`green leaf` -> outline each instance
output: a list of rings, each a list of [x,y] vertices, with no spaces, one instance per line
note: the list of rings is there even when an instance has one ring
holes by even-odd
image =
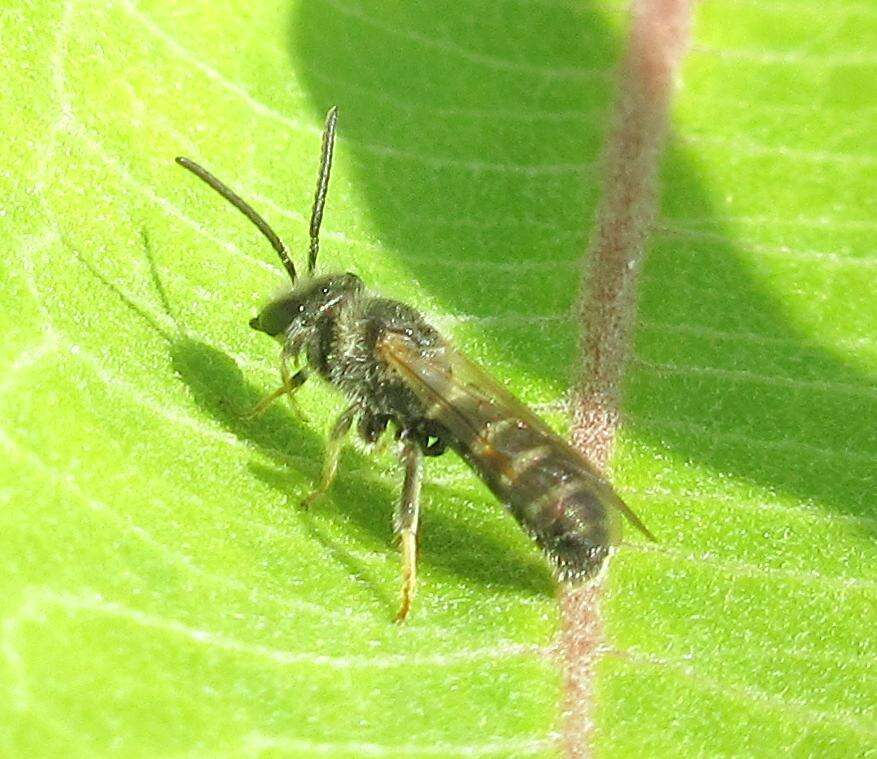
[[[626,18],[620,5],[511,0],[462,6],[332,0],[257,3],[78,2],[21,4],[0,15],[6,101],[0,197],[2,260],[0,431],[0,753],[7,755],[552,755],[560,726],[561,674],[550,651],[558,621],[550,574],[533,547],[462,464],[448,456],[428,463],[418,597],[408,626],[392,625],[400,578],[390,519],[400,480],[393,457],[347,448],[337,485],[308,515],[294,507],[318,475],[326,431],[344,401],[314,382],[299,393],[307,423],[278,404],[257,421],[240,415],[277,384],[277,348],[246,322],[285,279],[273,253],[247,222],[171,161],[179,153],[203,162],[258,207],[302,256],[323,114],[334,103],[342,113],[321,256],[323,266],[357,270],[376,290],[416,305],[525,399],[562,426],[561,400],[574,377],[576,328],[569,315],[600,186],[599,151],[607,133]],[[603,609],[607,640],[596,678],[596,748],[605,755],[859,756],[875,745],[875,466],[877,447],[874,164],[875,12],[868,4],[715,0],[699,7],[663,171],[662,213],[644,271],[636,347],[625,390],[625,424],[613,465],[616,484],[662,542],[649,547],[633,536],[614,561]]]

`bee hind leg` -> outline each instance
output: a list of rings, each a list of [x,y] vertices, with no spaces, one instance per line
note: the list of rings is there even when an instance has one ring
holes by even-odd
[[[306,509],[319,497],[329,489],[335,477],[344,440],[359,410],[358,406],[354,404],[346,409],[336,421],[330,433],[325,456],[322,476],[319,486],[301,502],[301,508]]]
[[[394,518],[394,529],[400,540],[402,553],[402,574],[401,603],[395,618],[396,623],[404,622],[410,610],[416,587],[416,569],[417,543],[420,509],[420,496],[423,468],[423,453],[418,443],[412,438],[403,438],[402,460],[405,467],[405,474],[402,494]]]

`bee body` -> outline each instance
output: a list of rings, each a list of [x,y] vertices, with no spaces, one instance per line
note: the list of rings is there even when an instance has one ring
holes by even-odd
[[[258,409],[284,394],[292,394],[314,373],[340,390],[350,402],[330,433],[322,483],[304,502],[305,507],[328,489],[335,475],[343,439],[355,423],[358,434],[368,443],[375,443],[390,426],[394,428],[405,473],[401,497],[393,520],[403,551],[402,603],[396,620],[406,619],[415,587],[415,562],[424,457],[442,454],[448,447],[460,455],[540,546],[561,581],[577,582],[595,575],[620,536],[620,513],[648,536],[652,536],[595,468],[485,371],[454,348],[416,310],[405,304],[369,294],[358,276],[349,272],[313,277],[319,243],[318,235],[329,179],[337,113],[333,108],[328,115],[323,141],[321,166],[312,216],[308,279],[300,279],[283,243],[260,216],[236,194],[201,167],[185,158],[176,159],[249,217],[276,249],[293,282],[290,291],[268,303],[249,325],[275,338],[281,345],[281,373],[284,383]]]

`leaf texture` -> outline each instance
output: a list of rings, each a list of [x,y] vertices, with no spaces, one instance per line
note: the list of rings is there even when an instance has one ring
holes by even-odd
[[[261,209],[295,251],[304,252],[323,112],[334,103],[341,108],[340,136],[324,228],[323,266],[355,271],[384,294],[413,303],[517,393],[563,427],[563,395],[574,377],[576,329],[570,309],[600,185],[599,153],[608,128],[627,15],[621,5],[554,0],[504,0],[463,8],[335,0],[287,3],[35,2],[2,11],[5,136],[0,189],[4,339],[0,345],[0,753],[12,756],[549,756],[557,753],[561,677],[551,651],[558,617],[550,574],[528,541],[458,461],[429,461],[421,553],[422,585],[408,626],[391,625],[400,580],[390,516],[401,482],[393,457],[347,448],[336,487],[307,515],[294,508],[318,474],[325,434],[343,402],[326,388],[309,385],[299,394],[307,423],[277,405],[256,421],[241,416],[278,382],[276,348],[246,322],[285,279],[272,251],[241,218],[172,163],[178,153],[201,161]],[[875,12],[867,3],[709,1],[699,6],[663,170],[662,213],[650,245],[613,480],[661,541],[650,547],[633,535],[614,562],[603,610],[607,639],[598,670],[595,750],[605,756],[864,755],[875,745],[875,470],[877,439],[874,164]]]

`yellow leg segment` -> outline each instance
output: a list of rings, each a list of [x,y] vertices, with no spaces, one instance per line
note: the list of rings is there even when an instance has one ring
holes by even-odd
[[[272,403],[283,395],[287,395],[294,412],[299,417],[303,416],[293,397],[293,393],[305,382],[308,376],[307,370],[303,369],[290,377],[285,370],[285,366],[282,366],[282,371],[284,383],[281,387],[275,390],[263,399],[252,409],[241,416],[246,419],[251,419],[256,417],[265,411]]]
[[[355,404],[343,412],[334,425],[329,437],[321,480],[317,488],[302,501],[301,508],[306,510],[319,497],[328,491],[336,475],[344,439],[359,409]]]
[[[395,618],[396,623],[401,623],[405,621],[410,610],[415,593],[416,585],[416,558],[417,546],[416,533],[411,530],[405,530],[401,535],[402,563],[402,582],[400,607]]]
[[[411,608],[416,586],[417,537],[419,525],[420,499],[423,465],[423,455],[418,445],[414,441],[403,439],[402,459],[405,466],[405,475],[401,497],[395,516],[394,523],[395,530],[400,538],[402,554],[402,582],[400,607],[394,619],[398,624],[405,621]]]

